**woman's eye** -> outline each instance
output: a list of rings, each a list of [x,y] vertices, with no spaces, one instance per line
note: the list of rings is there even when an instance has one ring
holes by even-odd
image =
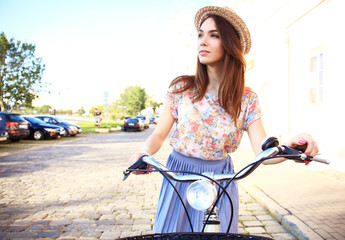
[[[219,38],[219,35],[215,34],[212,34],[211,37],[214,37]]]
[[[198,35],[198,39],[199,38],[203,37],[203,34],[199,33]]]

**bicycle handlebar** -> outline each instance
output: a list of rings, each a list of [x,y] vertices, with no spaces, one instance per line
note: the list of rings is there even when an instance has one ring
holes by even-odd
[[[277,146],[271,147],[263,151],[255,157],[253,161],[239,172],[235,173],[220,174],[206,173],[198,174],[180,175],[173,172],[168,169],[163,165],[154,159],[146,155],[141,156],[137,162],[136,162],[124,171],[123,181],[127,178],[132,171],[142,171],[149,167],[154,169],[159,172],[166,177],[181,182],[190,182],[207,178],[210,179],[210,178],[216,181],[221,181],[238,180],[246,177],[250,174],[265,160],[276,158],[284,158],[293,160],[297,162],[307,162],[314,161],[326,164],[330,163],[328,160],[318,156],[313,157],[306,154],[298,150],[283,145],[281,146]]]

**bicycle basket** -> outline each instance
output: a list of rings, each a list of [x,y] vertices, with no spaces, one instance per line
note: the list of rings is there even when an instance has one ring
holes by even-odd
[[[232,240],[272,240],[272,238],[269,238],[260,236],[248,235],[241,234],[221,233],[163,233],[161,234],[155,234],[145,235],[126,237],[118,239],[119,240],[137,240],[146,239],[167,240]]]

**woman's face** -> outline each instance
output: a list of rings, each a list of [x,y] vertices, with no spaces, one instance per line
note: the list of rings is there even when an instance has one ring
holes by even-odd
[[[200,28],[198,35],[198,53],[199,61],[203,64],[211,66],[220,64],[222,62],[224,54],[224,50],[218,29],[213,18],[207,18],[203,23]]]

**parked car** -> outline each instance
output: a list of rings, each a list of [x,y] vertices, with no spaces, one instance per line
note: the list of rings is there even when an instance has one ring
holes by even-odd
[[[29,127],[29,123],[21,116],[19,114],[7,112],[0,112],[0,129],[3,129],[7,132],[9,136],[9,140],[13,142],[19,141],[24,138],[28,136],[30,133]]]
[[[65,129],[62,127],[56,125],[50,124],[47,123],[37,118],[33,117],[23,117],[25,120],[29,122],[29,127],[30,133],[29,138],[31,138],[35,140],[52,139],[56,139],[61,136],[65,134]]]
[[[125,131],[134,130],[139,131],[143,131],[145,129],[145,125],[143,121],[139,118],[128,118],[124,123],[123,130]]]
[[[142,120],[144,123],[145,130],[147,128],[149,128],[149,120],[146,116],[140,115],[136,116],[136,118],[138,118],[142,119]]]
[[[156,119],[156,117],[152,116],[151,118],[150,116],[149,123],[152,124],[157,124]]]
[[[158,123],[159,119],[159,115],[156,115],[155,118],[156,125]]]
[[[75,136],[78,134],[82,133],[82,130],[80,126],[75,124],[70,123],[65,120],[58,117],[52,116],[36,116],[36,118],[40,119],[45,122],[51,124],[57,125],[64,128],[65,130],[65,132],[64,137],[69,136]]]
[[[0,130],[0,143],[7,143],[9,140],[9,136],[7,132],[8,131],[2,130]]]

